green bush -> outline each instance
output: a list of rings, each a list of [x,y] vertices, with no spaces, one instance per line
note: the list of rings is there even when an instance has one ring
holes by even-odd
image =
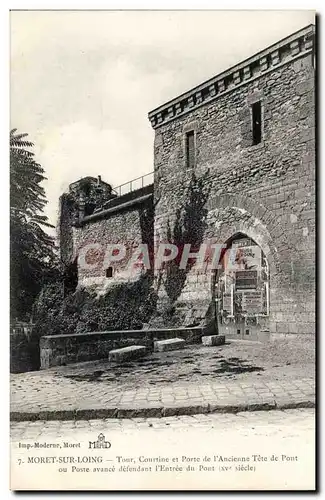
[[[99,296],[93,291],[83,288],[79,288],[73,293],[63,296],[63,285],[59,283],[48,285],[41,292],[35,304],[34,315],[35,331],[38,337],[46,335],[81,333],[93,331],[103,331],[141,329],[144,323],[148,322],[155,311],[157,298],[152,286],[152,276],[145,275],[135,282],[116,284],[109,289],[106,294]]]

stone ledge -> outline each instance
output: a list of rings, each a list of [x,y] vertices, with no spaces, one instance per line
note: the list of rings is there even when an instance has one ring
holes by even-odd
[[[185,344],[185,340],[183,339],[177,338],[173,338],[171,339],[163,340],[154,342],[154,351],[157,352],[161,352],[174,350],[184,348]]]
[[[135,205],[139,205],[144,204],[153,198],[153,185],[150,186],[152,193],[146,194],[142,196],[136,197],[135,198],[125,202],[121,202],[123,197],[119,197],[113,200],[114,202],[114,206],[111,206],[105,209],[88,216],[85,216],[78,224],[78,226],[82,226],[88,223],[107,218],[116,213],[133,208]],[[120,202],[118,205],[118,201]]]
[[[202,344],[206,346],[216,346],[220,345],[225,344],[225,336],[223,335],[212,335],[210,336],[202,336]]]
[[[146,346],[136,345],[132,345],[134,346],[130,346],[118,349],[112,350],[109,353],[109,362],[121,363],[122,362],[130,360],[137,359],[146,355],[147,351],[147,350]]]
[[[167,328],[163,329],[155,328],[135,330],[91,332],[78,334],[64,334],[49,336],[43,336],[40,340],[40,347],[41,369],[45,369],[64,364],[68,364],[77,362],[104,359],[108,357],[109,351],[131,345],[144,345],[149,349],[153,349],[153,344],[155,340],[159,340],[177,337],[184,339],[186,344],[197,344],[201,342],[201,336],[206,332],[205,327],[185,327],[183,328]]]
[[[143,418],[188,415],[215,413],[236,413],[246,411],[264,411],[278,409],[315,408],[315,397],[309,399],[299,400],[277,401],[273,399],[259,402],[257,401],[252,403],[248,402],[225,404],[220,403],[212,404],[205,403],[192,405],[162,405],[132,408],[133,407],[111,407],[91,409],[73,410],[58,410],[34,412],[20,412],[14,411],[10,413],[10,422],[32,421],[71,420],[85,420],[109,418]]]

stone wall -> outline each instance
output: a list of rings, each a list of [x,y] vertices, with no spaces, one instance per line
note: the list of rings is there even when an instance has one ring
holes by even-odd
[[[124,331],[94,332],[83,334],[65,335],[45,336],[40,338],[40,351],[41,369],[46,369],[55,366],[65,365],[71,363],[94,360],[107,359],[109,351],[115,349],[133,345],[144,345],[153,351],[153,344],[155,340],[160,340],[177,337],[185,340],[187,344],[199,343],[204,332],[202,328],[195,328],[191,329],[185,329],[171,330],[167,329],[157,330],[134,330]]]
[[[40,361],[39,340],[33,333],[33,329],[32,325],[25,323],[27,324],[11,325],[10,332],[10,373],[18,373],[38,370],[40,366]]]
[[[269,327],[272,334],[311,334],[315,332],[315,113],[314,60],[310,35],[311,27],[239,66],[151,112],[149,116],[155,129],[154,155],[155,159],[155,241],[166,241],[171,228],[175,227],[180,213],[186,211],[190,191],[203,180],[200,193],[206,200],[200,221],[205,232],[201,235],[202,242],[211,239],[222,244],[238,233],[243,233],[255,240],[267,257],[270,267],[270,318]],[[198,273],[190,270],[184,279],[183,286],[175,302],[183,318],[193,314],[202,319],[211,304],[212,275],[205,272]],[[251,104],[260,100],[262,108],[262,142],[252,146]],[[185,141],[186,133],[193,130],[195,135],[195,169],[187,168]],[[160,302],[163,308],[169,292],[162,283],[159,290]]]
[[[103,291],[114,284],[129,281],[137,278],[142,271],[135,269],[131,274],[128,268],[128,263],[132,251],[142,243],[148,243],[153,244],[153,198],[152,194],[153,186],[151,185],[120,197],[112,201],[105,210],[83,218],[82,223],[73,229],[73,239],[74,255],[78,255],[88,244],[98,246],[98,250],[94,249],[86,253],[86,263],[90,264],[90,268],[85,268],[79,259],[78,263],[78,284],[84,286],[93,286],[99,291]],[[107,245],[122,244],[126,246],[127,252],[124,260],[109,264],[113,268],[112,277],[106,277],[105,253]]]

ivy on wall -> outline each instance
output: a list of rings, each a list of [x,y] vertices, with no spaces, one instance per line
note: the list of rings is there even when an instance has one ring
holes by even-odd
[[[76,291],[65,296],[62,283],[52,284],[43,289],[35,304],[34,315],[35,331],[37,336],[80,333],[95,331],[104,331],[140,329],[148,322],[155,310],[157,297],[152,287],[152,277],[151,273],[146,273],[134,282],[113,285],[104,295],[99,296],[90,289],[78,287]]]

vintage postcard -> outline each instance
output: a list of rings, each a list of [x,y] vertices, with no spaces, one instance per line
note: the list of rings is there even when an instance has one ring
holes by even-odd
[[[11,260],[10,370],[11,490],[233,491],[254,490],[315,490],[315,225],[315,140],[316,24],[314,11],[193,11],[59,11],[15,10],[10,13],[11,56],[10,193]]]

